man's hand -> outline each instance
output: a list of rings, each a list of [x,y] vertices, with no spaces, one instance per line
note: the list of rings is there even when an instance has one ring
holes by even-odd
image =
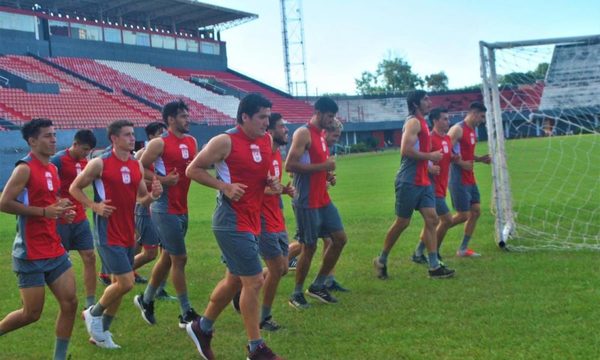
[[[437,162],[441,160],[443,156],[442,149],[441,149],[428,153],[429,159],[427,159],[433,162]]]
[[[337,182],[336,174],[332,171],[329,171],[327,174],[327,181],[331,186],[335,186]]]
[[[161,195],[163,191],[163,188],[160,182],[156,176],[154,176],[152,181],[151,192],[151,196],[153,200],[158,199]]]
[[[248,186],[240,183],[234,183],[232,184],[226,184],[222,191],[225,195],[227,197],[233,201],[239,201],[240,199],[244,194],[247,187]]]
[[[291,186],[291,182],[289,182],[283,187],[282,192],[284,194],[286,194],[293,198],[295,197],[296,193],[296,189],[292,184]]]
[[[486,154],[478,158],[478,161],[483,163],[486,164],[490,164],[491,162],[491,158],[489,154]]]
[[[440,166],[438,165],[430,165],[428,168],[428,172],[433,175],[436,176],[440,174]]]
[[[105,217],[109,217],[116,209],[117,208],[108,204],[113,200],[108,199],[98,203],[94,203],[92,206],[92,211],[99,215],[100,216]]]
[[[323,163],[324,167],[324,170],[327,171],[334,171],[336,168],[335,158],[334,157],[330,157],[326,159],[327,160]]]
[[[267,185],[269,186],[271,190],[277,194],[281,194],[283,190],[283,187],[278,178],[274,176],[268,175],[267,180]]]
[[[162,184],[169,186],[173,186],[177,184],[179,180],[179,176],[180,176],[177,171],[177,168],[174,168],[173,170],[161,179]]]
[[[62,217],[70,210],[72,210],[76,207],[72,205],[70,200],[66,198],[61,198],[55,203],[45,208],[44,208],[43,212],[44,216],[48,218],[55,219]]]

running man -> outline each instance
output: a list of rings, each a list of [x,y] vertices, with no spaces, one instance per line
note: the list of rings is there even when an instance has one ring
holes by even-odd
[[[395,180],[396,198],[395,208],[396,212],[396,220],[387,232],[381,254],[374,259],[373,263],[378,278],[384,280],[388,278],[387,267],[388,255],[401,234],[408,226],[414,210],[419,210],[424,220],[424,226],[423,241],[428,249],[429,273],[430,278],[447,278],[454,275],[454,271],[439,263],[435,233],[438,222],[438,217],[436,213],[434,193],[428,174],[428,161],[436,162],[442,159],[442,150],[431,151],[431,143],[429,129],[424,116],[428,114],[432,103],[424,90],[415,90],[407,95],[407,103],[410,114],[404,125],[401,144],[401,165]]]
[[[78,250],[83,263],[83,280],[86,296],[85,305],[86,309],[96,303],[95,295],[97,282],[96,277],[96,259],[92,232],[83,205],[74,199],[69,192],[69,188],[75,177],[81,173],[87,164],[87,158],[96,145],[96,138],[91,130],[84,129],[76,132],[72,145],[68,148],[55,154],[50,160],[57,168],[61,182],[60,195],[69,199],[75,207],[75,217],[72,223],[68,223],[63,219],[58,220],[57,230],[63,245],[67,251]]]
[[[75,179],[70,188],[71,195],[78,201],[94,211],[96,244],[101,258],[112,278],[112,284],[106,287],[103,294],[97,303],[83,312],[86,327],[90,337],[90,342],[102,348],[114,349],[121,348],[113,341],[110,326],[123,298],[134,286],[133,260],[135,249],[135,232],[134,211],[136,200],[146,206],[161,195],[162,187],[157,179],[153,181],[152,192],[148,193],[143,177],[143,169],[140,163],[131,156],[130,152],[135,148],[134,124],[126,120],[117,120],[108,126],[108,136],[112,144],[112,150],[90,161],[81,174]],[[93,182],[96,202],[88,198],[84,191]]]
[[[286,171],[294,173],[294,185],[297,193],[293,201],[299,235],[302,250],[297,264],[295,288],[289,300],[289,304],[298,309],[303,309],[309,306],[303,294],[303,286],[316,250],[318,237],[324,234],[329,234],[333,242],[326,250],[324,254],[321,267],[316,278],[306,291],[308,295],[328,304],[337,303],[337,299],[331,295],[325,286],[325,282],[328,276],[334,268],[347,241],[347,237],[345,232],[337,209],[329,197],[327,190],[328,181],[335,177],[331,174],[335,169],[335,158],[329,156],[329,149],[325,139],[324,130],[332,127],[335,121],[335,116],[338,110],[338,106],[331,98],[321,97],[314,103],[314,114],[306,125],[299,128],[294,132],[291,146],[286,161]]]
[[[31,150],[27,156],[18,161],[0,197],[0,211],[17,215],[17,233],[13,246],[13,268],[16,274],[23,307],[6,315],[0,322],[0,336],[39,320],[45,301],[45,284],[49,287],[60,305],[55,330],[56,338],[54,360],[63,360],[67,358],[67,351],[77,310],[77,302],[74,274],[71,267],[71,262],[56,230],[56,219],[66,217],[70,222],[75,214],[68,200],[58,198],[60,183],[57,168],[49,160],[56,150],[56,133],[50,120],[44,119],[33,119],[22,127],[21,133]],[[27,345],[24,337],[24,352]]]
[[[179,327],[183,330],[187,324],[199,316],[191,306],[188,296],[185,272],[187,257],[185,238],[188,227],[188,216],[187,197],[190,184],[190,180],[185,173],[186,168],[196,154],[197,144],[195,138],[187,134],[189,130],[189,118],[188,107],[182,100],[167,103],[163,108],[162,117],[167,127],[167,131],[160,137],[154,139],[149,142],[140,160],[148,176],[156,176],[164,187],[163,196],[150,207],[152,220],[156,226],[163,251],[153,268],[150,280],[144,292],[134,297],[134,304],[139,309],[144,320],[151,325],[156,323],[154,312],[154,300],[161,285],[166,279],[170,271],[172,280],[180,306]]]
[[[468,247],[468,246],[475,229],[477,221],[480,215],[480,195],[473,170],[474,162],[481,162],[489,165],[491,161],[489,154],[478,156],[474,155],[477,141],[476,128],[485,121],[486,107],[477,101],[470,104],[469,110],[464,120],[454,125],[448,132],[454,146],[454,152],[461,157],[452,164],[450,174],[450,192],[453,205],[457,212],[453,218],[453,225],[464,223],[464,235],[460,246],[456,253],[457,257],[477,257],[481,255]]]
[[[240,304],[241,314],[248,339],[247,358],[251,360],[262,359],[274,360],[281,359],[268,348],[260,334],[260,290],[264,283],[263,270],[259,255],[259,237],[261,230],[261,208],[265,191],[267,185],[277,192],[281,192],[281,186],[276,176],[268,176],[272,164],[273,148],[271,136],[266,133],[271,112],[271,102],[259,94],[249,94],[240,101],[237,114],[237,126],[211,139],[189,166],[186,173],[190,178],[201,184],[218,190],[217,205],[213,218],[212,228],[226,264],[227,268],[224,278],[215,287],[202,317],[187,325],[186,330],[202,357],[209,360],[215,358],[211,348],[214,321],[231,301],[236,293],[241,289]],[[218,177],[213,177],[207,170],[214,164]]]

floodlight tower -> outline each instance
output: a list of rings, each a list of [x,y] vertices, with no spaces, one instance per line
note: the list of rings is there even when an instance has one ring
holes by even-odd
[[[302,0],[280,0],[281,6],[281,13],[283,34],[282,32],[284,55],[284,63],[288,93],[294,96],[308,96],[308,88],[306,78],[306,64],[304,60],[305,56],[304,37],[302,7]]]

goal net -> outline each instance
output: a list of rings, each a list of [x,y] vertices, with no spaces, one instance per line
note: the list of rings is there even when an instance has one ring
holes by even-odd
[[[496,240],[500,246],[508,245],[515,248],[600,249],[600,35],[585,37],[539,40],[505,43],[480,43],[482,84],[485,104],[488,109],[486,124],[489,140],[488,145],[492,156],[493,194],[493,210],[496,216]]]

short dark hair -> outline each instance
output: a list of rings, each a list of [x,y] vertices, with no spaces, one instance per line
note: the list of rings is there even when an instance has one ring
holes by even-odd
[[[179,112],[180,111],[184,110],[188,111],[189,110],[187,105],[182,101],[184,100],[178,99],[180,100],[170,102],[164,105],[162,112],[162,118],[164,122],[164,123],[168,125],[168,118],[169,116],[176,117]]]
[[[473,111],[473,110],[482,112],[486,112],[487,110],[487,108],[480,102],[472,102],[469,107],[469,111]]]
[[[423,90],[416,90],[409,92],[407,96],[407,104],[409,112],[409,114],[414,115],[419,106],[421,101],[427,94],[427,92]]]
[[[315,102],[314,107],[315,111],[318,111],[322,113],[330,112],[336,114],[339,110],[338,106],[336,103],[332,98],[328,97],[321,97]]]
[[[434,108],[429,114],[429,119],[432,124],[433,124],[433,122],[440,119],[442,113],[448,113],[448,111],[446,108],[438,107],[439,108]]]
[[[21,128],[21,132],[23,137],[26,142],[32,137],[36,138],[39,134],[41,128],[46,128],[54,125],[51,120],[43,118],[36,118],[31,120],[31,121],[27,123]]]
[[[89,147],[92,148],[92,149],[96,147],[97,140],[92,130],[86,129],[82,129],[78,131],[77,131],[75,135],[74,134],[74,139],[78,144],[91,146]]]
[[[237,116],[237,123],[243,125],[242,114],[246,114],[250,117],[259,112],[261,107],[264,108],[271,108],[273,103],[261,94],[257,93],[250,93],[241,99],[238,107]]]
[[[107,130],[107,135],[110,142],[111,140],[111,136],[114,135],[119,135],[120,130],[124,127],[134,127],[133,123],[131,121],[127,120],[116,120],[108,125]]]
[[[269,118],[269,122],[268,129],[271,130],[275,129],[277,122],[283,118],[281,114],[279,113],[271,113],[271,114]]]
[[[157,133],[160,129],[165,129],[167,128],[165,124],[157,121],[158,122],[152,122],[148,124],[145,128],[145,132],[148,138],[153,135]]]

